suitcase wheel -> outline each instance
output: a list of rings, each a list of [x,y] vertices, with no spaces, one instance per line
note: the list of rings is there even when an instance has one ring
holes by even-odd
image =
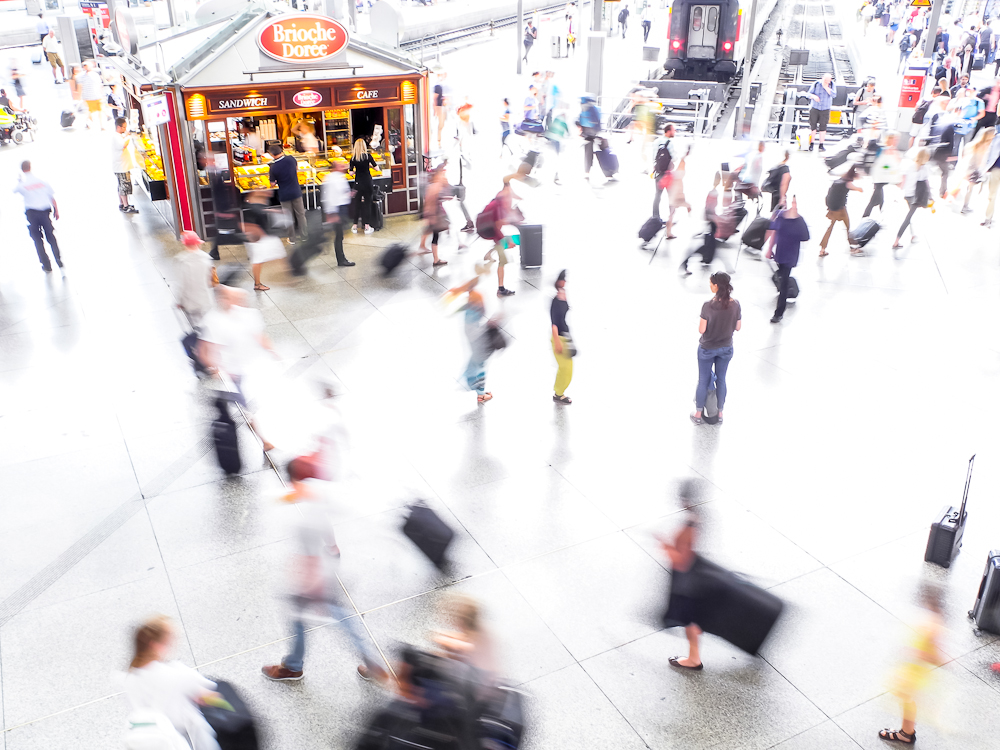
[[[974,619],[974,612],[973,610],[969,610],[967,614],[969,619]]]
[[[983,631],[977,628],[973,630],[973,634],[977,637],[978,637],[982,636],[983,632]]]

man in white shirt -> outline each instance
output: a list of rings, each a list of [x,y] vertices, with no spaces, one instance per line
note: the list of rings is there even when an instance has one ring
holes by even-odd
[[[52,271],[50,262],[44,248],[42,237],[43,233],[49,244],[53,258],[59,268],[63,267],[58,243],[54,235],[54,230],[50,217],[50,212],[58,220],[59,214],[53,191],[49,184],[32,175],[30,162],[26,160],[21,163],[22,174],[14,191],[23,197],[29,233],[34,241],[38,258],[46,274]]]
[[[43,50],[49,62],[52,69],[53,78],[56,83],[61,83],[66,77],[65,70],[65,66],[60,55],[61,46],[55,34],[54,30],[50,29],[44,37],[42,41]],[[61,79],[57,74],[57,68],[61,74]]]
[[[178,272],[177,277],[177,307],[184,311],[193,327],[198,327],[203,318],[214,307],[214,299],[212,287],[212,263],[209,255],[201,249],[202,240],[195,232],[185,231],[181,238],[186,251],[177,257]]]
[[[39,35],[40,39],[40,44],[43,44],[46,36],[50,30],[49,26],[42,13],[38,13],[38,20],[36,23],[36,31]]]
[[[326,223],[332,226],[335,232],[334,247],[338,265],[346,267],[354,266],[355,262],[346,259],[343,246],[344,232],[344,226],[351,221],[349,210],[352,197],[348,181],[346,177],[347,162],[337,160],[332,162],[333,170],[323,181],[321,191],[322,204]]]
[[[96,121],[97,129],[104,129],[102,112],[105,96],[103,80],[100,73],[96,68],[93,60],[86,60],[84,64],[84,73],[80,80],[81,86],[82,99],[88,110],[88,130],[92,123]]]
[[[130,171],[134,166],[131,152],[132,144],[132,135],[127,132],[128,127],[126,118],[120,117],[115,120],[115,132],[112,136],[112,168],[117,180],[121,212],[135,215],[139,211],[129,203],[129,196],[133,193],[133,188]]]

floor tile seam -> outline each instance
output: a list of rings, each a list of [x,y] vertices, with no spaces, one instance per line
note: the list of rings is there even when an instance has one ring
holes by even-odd
[[[911,530],[889,539],[884,539],[877,544],[867,549],[859,551],[842,558],[837,559],[825,564],[828,567],[845,563],[863,555],[871,553],[898,542],[927,528],[927,525],[918,528],[916,527]]]
[[[577,662],[586,676],[605,699],[614,709],[625,723],[635,734],[638,739],[648,750],[652,747],[645,737],[624,714],[619,707],[596,680],[592,674],[587,670],[584,664]]]
[[[13,726],[4,728],[3,735],[18,729],[50,719],[78,710],[82,708],[121,696],[125,696],[124,690],[113,693],[104,695],[64,709],[39,717],[25,721]]]
[[[283,537],[260,543],[256,543],[242,549],[231,551],[217,556],[186,564],[179,566],[171,566],[161,559],[165,571],[171,571],[178,573],[189,569],[224,560],[249,552],[260,550],[266,547],[285,542],[293,538],[292,534]]]
[[[298,328],[298,323],[315,320],[326,316],[316,316],[311,318],[304,318],[296,320],[290,320],[289,322],[295,330],[306,342],[312,352],[319,357],[331,351],[339,341],[354,333],[358,326],[356,326],[350,331],[340,337],[338,341],[328,346],[326,340],[317,345],[310,344],[306,338],[304,332]],[[362,295],[361,296],[374,313],[378,309],[372,302]],[[359,325],[365,321],[363,320]]]

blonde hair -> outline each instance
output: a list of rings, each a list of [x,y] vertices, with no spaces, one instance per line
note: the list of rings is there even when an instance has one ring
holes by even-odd
[[[158,615],[148,620],[137,629],[134,637],[135,647],[135,653],[129,668],[141,668],[155,660],[154,645],[161,643],[169,637],[173,631],[169,617]]]
[[[448,604],[448,610],[457,625],[465,631],[471,633],[478,632],[480,628],[480,609],[477,603],[472,598],[462,595],[455,595]]]
[[[355,141],[352,153],[353,158],[357,160],[362,160],[367,156],[368,152],[366,144],[363,138],[359,138]]]
[[[917,152],[914,158],[914,163],[918,168],[922,167],[928,163],[930,156],[929,150],[925,147],[921,147]]]

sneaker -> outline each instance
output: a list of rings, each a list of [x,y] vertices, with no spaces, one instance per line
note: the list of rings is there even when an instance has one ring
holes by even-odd
[[[809,148],[808,146],[808,151],[811,152],[814,150],[814,144],[810,143]]]
[[[463,232],[470,233],[476,231],[474,224],[470,221],[468,221],[465,226],[460,230]]]
[[[44,272],[46,273],[50,273],[53,271],[52,270],[51,266],[42,266]]]
[[[779,315],[775,315],[770,318],[770,323],[775,324],[781,322],[782,318],[783,317]]]
[[[497,297],[503,297],[515,295],[515,291],[508,289],[504,287],[500,287],[497,291]]]
[[[61,259],[57,259],[56,261],[56,265],[61,269],[64,267],[62,262]]]
[[[704,423],[702,417],[697,416],[696,413],[691,413],[690,416],[691,421],[696,425],[701,425]]]
[[[960,212],[962,215],[972,213],[972,209],[971,208],[967,206],[963,206],[963,207]]]
[[[120,204],[119,206],[119,210],[124,213],[125,212],[127,212],[127,208],[124,206]]]
[[[124,208],[124,212],[131,214],[135,214],[139,213],[137,209],[132,205],[128,205],[128,206]]]
[[[302,679],[304,674],[303,671],[292,671],[280,664],[261,667],[261,671],[264,676],[273,681],[297,681]]]
[[[818,151],[820,152],[824,152],[826,151],[825,146],[826,145],[820,144],[818,147]]]
[[[352,233],[357,234],[358,230],[357,226],[356,225],[351,227],[353,228],[351,229]]]
[[[367,235],[374,233],[374,228],[370,226],[366,226],[364,233]]]

